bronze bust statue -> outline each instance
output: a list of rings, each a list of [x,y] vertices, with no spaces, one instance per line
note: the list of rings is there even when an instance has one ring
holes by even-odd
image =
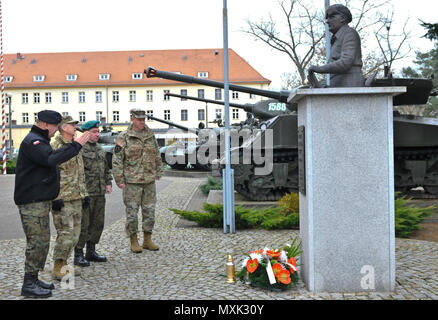
[[[332,34],[331,43],[331,53],[327,64],[320,66],[312,66],[308,68],[309,75],[309,79],[314,78],[314,73],[330,74],[330,87],[361,87],[365,85],[365,81],[362,72],[362,64],[361,41],[359,35],[356,30],[348,26],[352,19],[352,14],[348,8],[339,4],[329,6],[326,12],[326,21],[329,26],[329,30]]]

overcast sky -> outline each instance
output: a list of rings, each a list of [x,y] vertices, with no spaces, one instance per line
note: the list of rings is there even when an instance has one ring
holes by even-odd
[[[161,49],[223,48],[223,31],[222,16],[223,0],[2,0],[3,26],[3,53],[24,53],[86,51],[150,50]],[[254,20],[267,15],[267,12],[275,12],[276,0],[228,0],[229,47],[233,49],[265,77],[273,81],[272,85],[276,87],[280,85],[280,73],[292,70],[292,64],[286,55],[273,51],[261,42],[256,42],[247,35],[239,31],[245,27],[247,18]],[[414,31],[420,36],[426,32],[415,22],[419,19],[430,22],[437,22],[438,10],[438,0],[393,0],[397,17],[402,20],[409,15],[414,27]],[[422,39],[412,43],[417,49],[432,49],[432,42]],[[314,5],[324,5],[324,0],[314,0]]]

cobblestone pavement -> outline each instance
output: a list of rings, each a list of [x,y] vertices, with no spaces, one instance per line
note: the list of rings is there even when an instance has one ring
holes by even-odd
[[[185,208],[189,200],[204,179],[163,177],[172,181],[157,196],[156,224],[153,239],[160,247],[158,252],[145,251],[139,254],[130,253],[129,242],[124,233],[124,218],[106,228],[97,250],[108,258],[108,263],[92,263],[90,267],[80,269],[82,273],[74,278],[74,289],[62,289],[59,282],[55,282],[56,288],[51,299],[163,299],[167,300],[180,299],[184,300],[205,299],[234,300],[249,299],[279,300],[302,299],[308,300],[333,299],[337,300],[350,299],[370,299],[374,300],[397,299],[438,299],[438,243],[415,240],[396,239],[396,291],[387,293],[365,292],[352,294],[340,293],[310,293],[301,280],[293,289],[282,292],[273,292],[247,286],[239,281],[234,284],[227,284],[225,276],[226,253],[231,250],[235,259],[236,269],[240,270],[243,255],[252,250],[267,246],[276,248],[290,241],[300,232],[294,231],[239,230],[235,235],[225,235],[222,229],[207,229],[196,227],[176,228],[179,217],[167,208]],[[22,299],[20,292],[23,278],[25,239],[0,240],[0,299]],[[45,270],[40,275],[43,280],[51,280],[52,257],[54,236],[52,238],[51,248]],[[72,257],[69,262],[72,266]]]

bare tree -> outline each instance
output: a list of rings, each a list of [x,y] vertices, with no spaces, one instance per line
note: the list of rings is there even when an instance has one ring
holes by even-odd
[[[306,83],[306,70],[312,64],[323,64],[325,60],[325,48],[324,8],[315,8],[313,2],[308,0],[276,0],[281,14],[274,17],[269,13],[267,18],[256,21],[247,20],[247,28],[243,31],[257,40],[262,41],[273,49],[288,55],[296,68],[296,72],[283,74],[283,83],[288,86],[298,82],[302,84]],[[387,26],[388,20],[392,24],[394,15],[384,23],[380,12],[388,11],[391,0],[341,0],[336,2],[343,4],[349,8],[353,16],[353,21],[351,26],[357,30],[363,40],[363,48],[367,48],[366,41],[373,33],[379,42],[381,52],[374,50],[363,50],[364,74],[366,76],[386,63],[392,65],[393,62],[406,56],[404,48],[409,42],[410,34],[407,30],[407,21],[403,30],[403,34],[401,38],[388,31],[383,35],[379,35],[382,28]],[[287,74],[295,78],[289,81],[284,81]],[[379,31],[374,31],[377,25]]]

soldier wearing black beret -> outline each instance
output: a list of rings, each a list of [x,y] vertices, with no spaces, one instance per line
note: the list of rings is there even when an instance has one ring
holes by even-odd
[[[51,290],[54,289],[54,284],[38,280],[38,273],[43,270],[49,249],[50,241],[49,214],[52,200],[58,196],[60,189],[60,179],[58,165],[77,155],[89,138],[89,134],[85,134],[64,148],[54,151],[50,145],[50,140],[58,129],[58,124],[62,118],[61,114],[52,110],[45,110],[38,113],[37,123],[32,126],[31,130],[21,143],[17,160],[15,181],[14,200],[18,207],[24,232],[26,236],[26,244],[25,274],[21,294],[22,296],[42,298],[51,296]]]

